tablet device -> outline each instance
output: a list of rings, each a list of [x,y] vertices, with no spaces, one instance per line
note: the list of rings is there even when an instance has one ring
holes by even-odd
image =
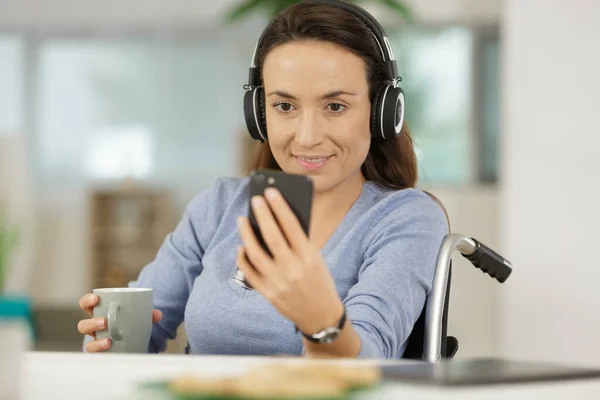
[[[487,358],[483,359],[440,361],[435,363],[419,363],[400,365],[386,365],[381,367],[384,378],[390,381],[399,381],[410,383],[439,386],[458,386],[536,382],[543,381],[556,381],[580,379],[600,378],[600,369],[542,363]]]

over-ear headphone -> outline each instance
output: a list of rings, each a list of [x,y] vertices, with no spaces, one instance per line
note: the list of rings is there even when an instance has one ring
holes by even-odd
[[[367,27],[376,40],[385,63],[388,82],[380,84],[375,90],[373,96],[370,123],[372,136],[387,139],[399,136],[404,122],[405,104],[404,91],[398,86],[402,78],[398,76],[397,65],[388,38],[381,26],[375,18],[359,6],[340,0],[308,0],[307,3],[327,5],[343,9],[360,19]],[[264,35],[264,30],[255,48],[249,72],[248,84],[243,86],[246,91],[244,98],[244,111],[246,124],[252,138],[262,142],[267,140],[267,133],[265,111],[265,98],[261,75],[256,65],[257,51]]]

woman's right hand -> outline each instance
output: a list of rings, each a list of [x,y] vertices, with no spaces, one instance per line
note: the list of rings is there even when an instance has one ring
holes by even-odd
[[[101,352],[107,350],[111,345],[111,340],[107,338],[100,340],[96,340],[96,332],[105,329],[107,323],[106,318],[93,318],[93,307],[98,303],[98,296],[93,294],[86,294],[80,299],[79,304],[82,310],[89,314],[92,318],[81,320],[78,324],[78,330],[81,334],[90,336],[94,339],[86,344],[86,352]],[[155,309],[153,312],[153,323],[156,323],[162,319],[162,315],[161,311]]]

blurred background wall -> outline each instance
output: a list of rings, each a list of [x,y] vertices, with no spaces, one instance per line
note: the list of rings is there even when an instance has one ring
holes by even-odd
[[[501,300],[500,336],[502,353],[516,357],[600,364],[600,348],[597,344],[600,333],[600,249],[598,245],[600,220],[600,117],[596,110],[600,104],[600,49],[598,45],[600,34],[600,2],[583,0],[567,2],[536,0],[525,1],[511,0],[506,2],[503,20],[503,47],[502,153],[500,175],[500,246],[511,257],[518,269],[513,281],[504,288]]]
[[[420,166],[420,186],[436,193],[448,208],[454,231],[478,238],[514,262],[516,272],[506,285],[495,284],[457,256],[454,269],[449,331],[461,341],[460,357],[506,354],[539,358],[560,358],[596,362],[600,357],[594,338],[600,337],[598,275],[593,243],[600,216],[595,206],[600,198],[597,132],[600,122],[593,111],[600,64],[593,40],[599,33],[593,21],[600,13],[599,5],[583,0],[568,3],[507,0],[409,0],[417,21],[407,25],[381,7],[364,3],[385,26],[397,57],[408,101],[407,120],[415,137]],[[0,182],[0,199],[20,204],[32,227],[15,263],[14,287],[30,292],[46,324],[60,327],[45,331],[59,338],[65,331],[74,332],[78,298],[97,284],[97,267],[127,262],[141,267],[148,254],[129,242],[130,254],[113,242],[109,258],[104,237],[125,233],[103,225],[112,206],[107,193],[127,193],[167,193],[155,212],[161,215],[155,237],[172,228],[189,200],[220,176],[242,174],[248,150],[240,101],[254,44],[266,22],[259,14],[229,26],[222,19],[234,0],[131,0],[95,2],[87,0],[0,0],[0,147],[16,142],[24,150],[0,166],[21,188],[17,197],[14,183]],[[576,341],[559,338],[584,326]],[[59,348],[78,349],[77,332],[70,341]],[[60,347],[49,337],[44,349]]]

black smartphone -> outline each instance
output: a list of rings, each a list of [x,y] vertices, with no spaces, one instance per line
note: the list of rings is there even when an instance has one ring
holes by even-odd
[[[267,188],[272,187],[278,189],[296,216],[306,235],[310,234],[309,233],[313,194],[313,183],[310,177],[301,175],[289,174],[281,171],[260,169],[253,171],[250,175],[250,198],[255,195],[262,195]],[[257,239],[268,254],[271,254],[263,239],[251,206],[249,203],[249,219]]]

